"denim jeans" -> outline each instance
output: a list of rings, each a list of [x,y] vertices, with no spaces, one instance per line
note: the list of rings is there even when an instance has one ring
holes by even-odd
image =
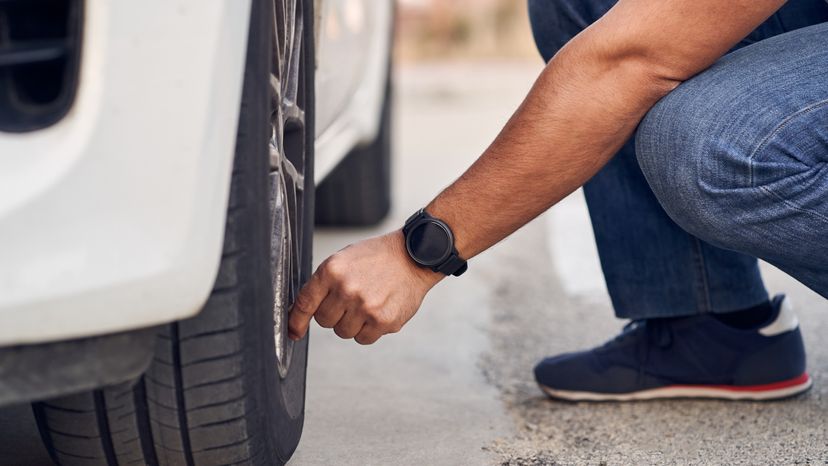
[[[732,311],[753,306],[768,299],[755,257],[769,261],[824,296],[828,296],[828,24],[828,4],[824,0],[791,0],[715,65],[679,86],[650,111],[635,135],[584,188],[606,283],[617,317],[636,319]],[[534,37],[542,55],[547,62],[566,42],[613,7],[615,0],[528,0]]]

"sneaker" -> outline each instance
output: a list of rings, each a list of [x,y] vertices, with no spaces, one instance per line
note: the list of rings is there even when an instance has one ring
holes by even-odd
[[[812,382],[805,369],[805,352],[797,319],[784,295],[779,295],[772,300],[773,310],[767,322],[748,330],[731,327],[710,315],[637,321],[627,325],[621,334],[602,346],[588,351],[565,354],[545,359],[535,367],[535,377],[542,390],[553,398],[576,401],[587,400],[625,401],[670,398],[712,398],[734,400],[767,400],[785,398],[801,393],[810,388]]]

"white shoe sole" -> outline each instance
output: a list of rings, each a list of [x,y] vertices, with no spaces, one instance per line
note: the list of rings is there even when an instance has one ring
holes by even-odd
[[[735,400],[772,400],[790,397],[808,390],[812,385],[812,379],[805,373],[800,376],[790,380],[769,384],[748,386],[708,385],[677,385],[626,393],[604,393],[562,390],[555,389],[540,384],[541,389],[552,398],[570,401],[625,401],[648,400],[678,398],[697,398]]]

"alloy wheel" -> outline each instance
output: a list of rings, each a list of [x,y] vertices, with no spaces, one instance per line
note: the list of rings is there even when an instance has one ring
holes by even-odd
[[[288,337],[287,323],[289,310],[305,277],[302,276],[304,198],[306,157],[305,90],[305,64],[302,59],[304,43],[304,8],[301,0],[276,0],[274,10],[273,53],[270,79],[271,95],[270,184],[271,242],[271,267],[274,295],[273,309],[275,349],[279,375],[283,378],[287,375],[292,357],[293,343]]]

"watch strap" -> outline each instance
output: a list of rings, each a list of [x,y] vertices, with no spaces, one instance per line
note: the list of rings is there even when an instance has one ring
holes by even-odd
[[[455,249],[455,251],[443,263],[433,268],[434,271],[443,273],[447,275],[461,276],[468,268],[468,264],[467,261],[459,257]]]
[[[402,230],[403,234],[407,236],[412,226],[419,218],[424,217],[427,215],[424,208],[419,210],[409,217],[406,221],[404,225]]]
[[[428,215],[425,211],[425,208],[421,208],[416,212],[409,217],[404,224],[403,231],[405,234],[414,222],[414,221],[421,217]]]

